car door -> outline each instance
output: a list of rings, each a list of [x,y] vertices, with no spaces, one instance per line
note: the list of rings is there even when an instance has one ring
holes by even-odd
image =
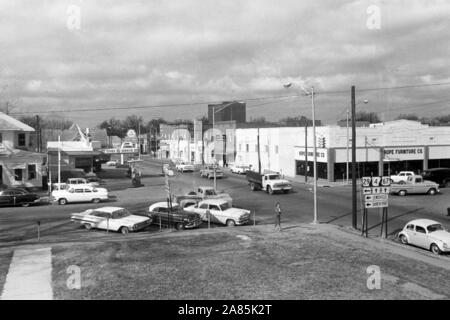
[[[97,228],[106,230],[107,228],[110,230],[117,230],[113,228],[111,226],[112,223],[111,222],[112,220],[109,213],[107,212],[96,211],[91,215],[95,217],[95,220],[98,220],[96,226]]]
[[[194,212],[200,214],[202,220],[204,221],[208,221],[208,218],[206,214],[208,209],[208,204],[206,203],[200,203],[195,209],[194,207]]]
[[[92,200],[95,196],[92,190],[88,188],[85,188],[83,189],[84,193],[84,197],[85,201],[92,201]]]
[[[421,226],[417,226],[416,224],[415,233],[415,245],[425,248],[428,248],[428,238],[427,231]]]
[[[74,188],[73,197],[73,202],[84,202],[85,200],[85,196],[83,190],[83,188],[76,187]]]
[[[209,206],[209,210],[211,215],[211,222],[216,223],[220,223],[225,224],[226,219],[223,215],[221,210],[219,206],[214,204],[210,204]]]

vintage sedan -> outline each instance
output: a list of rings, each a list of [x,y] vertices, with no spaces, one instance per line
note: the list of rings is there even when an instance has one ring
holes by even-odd
[[[181,163],[177,163],[176,166],[177,171],[182,172],[194,172],[194,165],[190,163],[184,162],[179,162]]]
[[[224,176],[223,170],[220,167],[212,165],[205,165],[200,171],[200,176],[203,178],[213,179],[215,175],[216,178],[223,178]]]
[[[230,165],[229,170],[230,168],[230,172],[238,174],[246,174],[246,172],[250,170],[250,168],[249,166],[241,165],[237,165],[233,164],[235,165]]]
[[[223,224],[229,226],[241,225],[245,224],[249,221],[250,215],[250,211],[245,209],[237,208],[230,206],[226,200],[222,199],[209,199],[202,201],[195,205],[191,206],[185,208],[186,211],[194,212],[200,214],[203,221],[209,221],[213,223]],[[209,217],[207,216],[209,211]]]
[[[103,200],[108,200],[108,193],[107,189],[103,188],[95,188],[88,185],[79,185],[77,186],[70,186],[66,189],[58,190],[54,190],[51,194],[51,200],[60,204],[60,205],[64,205],[68,203],[85,202],[90,202],[97,203]]]
[[[20,205],[26,207],[32,204],[36,204],[40,202],[40,198],[37,194],[29,192],[23,189],[17,188],[13,188],[0,191],[0,206],[13,206]]]
[[[183,210],[178,203],[172,202],[170,210],[167,202],[159,202],[152,204],[149,208],[149,214],[154,224],[158,224],[174,226],[178,230],[188,229],[198,227],[202,222],[200,215],[195,213],[188,212]]]
[[[133,215],[126,209],[119,207],[101,207],[103,208],[89,209],[83,212],[72,214],[70,218],[72,222],[79,223],[87,229],[95,228],[99,229],[116,231],[125,234],[143,229],[147,227],[151,224],[151,219],[148,217]]]
[[[408,222],[398,236],[400,240],[403,244],[409,244],[427,249],[436,254],[440,254],[444,252],[450,252],[450,233],[438,222],[427,219],[416,219]]]

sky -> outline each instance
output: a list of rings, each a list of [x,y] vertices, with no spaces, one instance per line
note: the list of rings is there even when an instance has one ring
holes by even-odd
[[[112,117],[120,119],[133,114],[141,115],[147,121],[160,116],[168,120],[197,118],[206,115],[208,103],[236,100],[247,102],[247,119],[259,117],[274,120],[289,116],[312,116],[311,98],[303,94],[302,88],[310,91],[314,86],[316,118],[328,124],[335,124],[337,120],[345,118],[346,109],[350,107],[350,89],[353,84],[356,88],[357,111],[378,112],[382,120],[391,120],[399,114],[414,113],[420,116],[436,116],[450,113],[450,80],[450,1],[426,0],[353,1],[243,0],[132,0],[128,1],[44,0],[0,0],[0,107],[10,104],[10,112],[18,116],[39,114],[44,117],[65,117],[83,126],[93,126]],[[395,89],[379,89],[412,85],[427,85],[422,87]],[[289,88],[283,87],[287,83],[293,83]],[[117,110],[98,110],[111,107]]]

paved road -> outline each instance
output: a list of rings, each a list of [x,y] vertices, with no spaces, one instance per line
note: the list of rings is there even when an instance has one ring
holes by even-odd
[[[12,241],[19,243],[26,240],[32,240],[37,238],[37,220],[41,222],[41,238],[54,241],[65,241],[81,238],[91,237],[96,239],[104,236],[104,232],[87,232],[73,224],[68,219],[71,213],[106,205],[123,206],[134,212],[145,212],[150,204],[165,198],[164,187],[164,178],[160,175],[161,165],[159,161],[146,159],[141,165],[144,176],[142,180],[144,187],[136,188],[130,188],[130,179],[105,179],[115,199],[108,203],[94,204],[75,204],[63,206],[55,205],[48,205],[24,208],[20,207],[12,208],[0,208],[0,246]],[[294,183],[294,191],[288,194],[282,194],[270,195],[262,191],[251,192],[243,175],[226,174],[225,178],[217,180],[218,189],[229,193],[232,197],[235,205],[255,211],[258,224],[271,224],[274,220],[273,209],[276,202],[280,201],[283,212],[283,223],[311,222],[313,218],[313,193],[309,190],[310,186],[299,183]],[[442,189],[442,194],[434,196],[410,196],[404,197],[390,196],[389,219],[389,233],[394,234],[409,220],[417,218],[429,218],[442,222],[446,227],[450,228],[450,217],[446,217],[446,208],[450,206],[450,189]],[[318,188],[318,218],[321,223],[332,223],[345,226],[351,226],[351,188],[344,186],[329,188]],[[200,178],[198,172],[179,174],[171,179],[172,192],[176,194],[182,194],[203,185],[213,185],[213,181]],[[377,209],[373,209],[369,214],[370,236],[378,236],[380,232],[380,216]],[[109,177],[113,177],[116,169],[109,169],[103,174]],[[358,224],[362,223],[359,215]]]

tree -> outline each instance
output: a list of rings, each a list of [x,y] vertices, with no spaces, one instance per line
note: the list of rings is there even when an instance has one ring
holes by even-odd
[[[279,120],[279,123],[284,125],[291,126],[304,126],[309,125],[307,126],[312,126],[312,120],[304,116],[299,116],[301,117],[286,117]],[[320,125],[320,121],[318,120],[316,120],[316,125]]]
[[[113,117],[108,120],[106,120],[101,123],[100,122],[99,128],[102,129],[106,130],[108,136],[116,136],[122,139],[126,136],[126,130],[123,125],[121,121],[116,119]]]
[[[40,118],[40,127],[43,129],[61,130],[65,130],[70,129],[70,128],[73,124],[74,123],[70,120],[62,118],[59,119],[55,118],[47,119]],[[18,120],[26,124],[35,129],[37,129],[37,125],[36,116],[21,116]]]
[[[381,122],[376,112],[370,112],[360,111],[355,114],[355,120],[358,121],[366,121],[370,123],[377,123]]]
[[[266,117],[257,117],[255,118],[250,118],[250,121],[248,122],[253,123],[267,123],[266,119],[264,118]]]
[[[403,119],[406,120],[419,121],[419,117],[417,115],[413,114],[402,114],[398,115],[395,119],[395,120],[399,120]]]
[[[144,125],[143,119],[142,116],[131,115],[126,117],[124,121],[122,123],[123,127],[127,130],[131,129],[135,131],[137,135],[138,134],[141,133],[146,133],[147,129]]]

